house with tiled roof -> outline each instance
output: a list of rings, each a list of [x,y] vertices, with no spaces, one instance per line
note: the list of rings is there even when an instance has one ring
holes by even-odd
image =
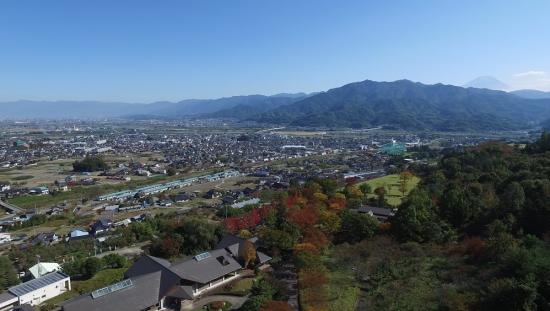
[[[193,300],[213,289],[240,277],[245,265],[239,257],[239,250],[247,240],[232,235],[228,235],[222,239],[215,249],[197,255],[191,258],[178,263],[172,263],[166,260],[148,255],[141,256],[126,272],[124,281],[112,285],[81,296],[66,302],[63,306],[63,311],[138,310],[160,310],[167,307],[176,308],[187,301]],[[257,250],[256,260],[253,264],[257,266],[265,264],[272,258]],[[248,241],[254,244],[258,241],[253,238]]]

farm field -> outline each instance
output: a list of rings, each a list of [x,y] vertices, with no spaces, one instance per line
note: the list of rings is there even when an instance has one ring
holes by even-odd
[[[384,187],[386,190],[386,197],[388,204],[394,206],[398,206],[402,201],[404,197],[400,190],[400,183],[398,174],[393,174],[391,175],[387,175],[382,177],[376,178],[359,183],[358,185],[365,183],[371,186],[372,191],[379,187]],[[421,179],[413,175],[413,178],[408,182],[405,193],[405,196],[407,196],[409,192],[417,186]],[[369,198],[377,196],[373,193],[366,194]]]
[[[42,185],[52,184],[57,179],[61,179],[65,177],[64,172],[72,169],[71,164],[73,160],[66,160],[60,160],[39,162],[35,165],[26,166],[25,168],[21,169],[12,168],[0,170],[0,180],[7,181],[18,184],[24,184],[25,186],[32,187]]]

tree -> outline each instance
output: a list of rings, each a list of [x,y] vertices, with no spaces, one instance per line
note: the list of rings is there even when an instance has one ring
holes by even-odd
[[[8,257],[4,256],[0,256],[0,289],[4,290],[10,287],[19,283],[19,278],[18,280],[17,274],[11,262]]]
[[[250,263],[254,263],[256,259],[256,250],[252,242],[246,240],[240,245],[239,250],[239,257],[243,260],[245,268],[249,266]]]
[[[199,252],[211,249],[216,245],[223,234],[223,231],[221,227],[206,220],[195,218],[188,218],[183,221],[183,223],[175,228],[175,232],[180,234],[184,241],[182,248],[183,253],[188,254],[195,254]]]
[[[401,173],[399,177],[400,183],[400,191],[401,191],[403,196],[405,196],[410,180],[412,179],[414,175],[410,172],[409,171],[405,171]]]
[[[169,176],[173,176],[177,174],[177,170],[173,167],[168,167],[166,171],[166,174]]]
[[[379,227],[379,223],[377,219],[371,216],[357,213],[350,211],[345,211],[342,215],[342,224],[340,230],[338,234],[338,240],[341,242],[356,243],[371,237],[375,234]]]
[[[253,237],[253,235],[249,230],[245,229],[244,229],[239,232],[238,236],[244,239],[248,239]]]
[[[109,168],[105,161],[104,160],[101,156],[86,156],[85,158],[80,161],[76,160],[78,161],[73,162],[73,170],[76,172],[90,172],[106,170]]]
[[[246,311],[258,311],[266,302],[274,299],[278,294],[278,289],[268,280],[264,277],[255,282],[251,289],[251,293],[250,297],[243,305],[239,310]]]
[[[341,218],[336,214],[332,212],[328,211],[321,211],[319,215],[319,226],[323,232],[330,235],[331,234],[335,233],[340,230],[341,224]]]
[[[377,196],[378,200],[378,205],[379,207],[383,207],[385,204],[385,196],[386,192],[385,187],[382,186],[375,188],[374,192]]]
[[[370,184],[366,183],[363,183],[359,185],[359,188],[364,195],[365,193],[365,195],[372,192],[372,188]]]
[[[410,193],[408,197],[398,210],[396,214],[392,219],[392,231],[398,240],[405,241],[428,242],[428,241],[441,242],[447,241],[453,237],[453,232],[449,225],[440,219],[436,212],[433,202],[426,191],[421,189],[415,189]]]
[[[90,257],[85,260],[83,265],[82,268],[82,273],[86,278],[90,278],[92,277],[98,272],[102,269],[102,263],[100,259],[96,257]]]
[[[284,250],[288,250],[292,249],[298,238],[299,230],[292,232],[295,234],[292,234],[286,231],[276,229],[266,228],[260,231],[260,235],[263,242],[266,247],[272,249]]]
[[[504,199],[503,202],[508,211],[519,211],[522,209],[525,202],[525,193],[523,188],[520,183],[514,181],[509,184],[506,188],[503,195]]]
[[[116,254],[109,254],[102,258],[103,264],[105,267],[114,268],[121,268],[125,266],[126,262],[126,258],[120,255]]]

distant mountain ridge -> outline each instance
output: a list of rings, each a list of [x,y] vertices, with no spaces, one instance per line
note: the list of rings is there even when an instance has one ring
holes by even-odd
[[[398,129],[415,130],[459,131],[466,130],[513,130],[524,129],[538,125],[542,120],[550,119],[550,99],[527,99],[518,94],[486,89],[470,88],[439,84],[429,85],[407,80],[400,80],[392,82],[379,82],[366,80],[349,84],[323,92],[311,94],[300,93],[290,94],[236,96],[214,99],[190,99],[177,102],[157,102],[149,104],[115,103],[107,103],[90,101],[76,102],[65,101],[57,102],[23,101],[7,103],[0,103],[0,118],[102,118],[123,117],[137,119],[153,118],[171,120],[182,118],[229,118],[241,121],[251,121],[263,123],[303,127],[334,128],[361,128],[379,126]]]
[[[528,89],[524,89],[522,90],[518,90],[510,92],[512,94],[519,96],[523,98],[532,99],[549,99],[550,97],[550,92],[546,92],[537,90]]]
[[[523,99],[505,92],[484,89],[466,88],[441,84],[429,85],[403,80],[391,82],[378,82],[368,80],[345,85],[307,98],[290,105],[280,107],[252,119],[254,121],[297,126],[351,128],[357,128],[377,126],[385,126],[404,129],[453,131],[454,130],[508,130],[526,128],[530,122],[538,122],[546,116],[550,116],[550,101]]]
[[[214,99],[190,99],[177,102],[164,101],[147,104],[142,104],[115,102],[85,101],[36,101],[26,100],[6,102],[0,102],[0,119],[25,119],[34,118],[43,119],[86,118],[86,119],[137,116],[141,118],[151,117],[174,118],[189,116],[199,117],[214,114],[210,117],[232,117],[237,113],[239,108],[234,112],[230,110],[235,107],[247,108],[251,111],[264,112],[279,106],[292,103],[310,95],[303,93],[285,93],[271,96],[257,95],[237,96]]]

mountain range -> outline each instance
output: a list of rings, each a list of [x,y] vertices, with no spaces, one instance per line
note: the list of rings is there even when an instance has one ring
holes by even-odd
[[[403,80],[392,82],[377,82],[368,80],[349,84],[304,99],[293,104],[279,107],[251,119],[261,122],[290,124],[296,126],[360,128],[365,127],[382,126],[405,129],[424,129],[448,131],[461,130],[507,130],[525,128],[550,116],[550,100],[541,99],[537,100],[521,98],[506,92],[486,89],[466,88],[441,84],[429,85]]]
[[[511,93],[524,98],[533,99],[550,99],[550,92],[546,92],[538,90],[526,89],[522,90],[518,90],[510,92]]]
[[[430,85],[404,80],[388,82],[365,81],[352,83],[323,92],[308,94],[303,93],[291,94],[237,96],[215,99],[191,99],[178,102],[158,102],[147,104],[88,102],[72,102],[68,101],[56,102],[22,101],[6,103],[0,103],[0,118],[103,118],[107,117],[178,118],[186,117],[201,118],[229,118],[239,121],[247,121],[303,127],[334,128],[360,128],[376,126],[399,129],[455,131],[462,130],[508,130],[525,129],[536,125],[543,120],[550,119],[550,99],[541,94],[529,91],[509,93],[503,91],[438,84]]]

